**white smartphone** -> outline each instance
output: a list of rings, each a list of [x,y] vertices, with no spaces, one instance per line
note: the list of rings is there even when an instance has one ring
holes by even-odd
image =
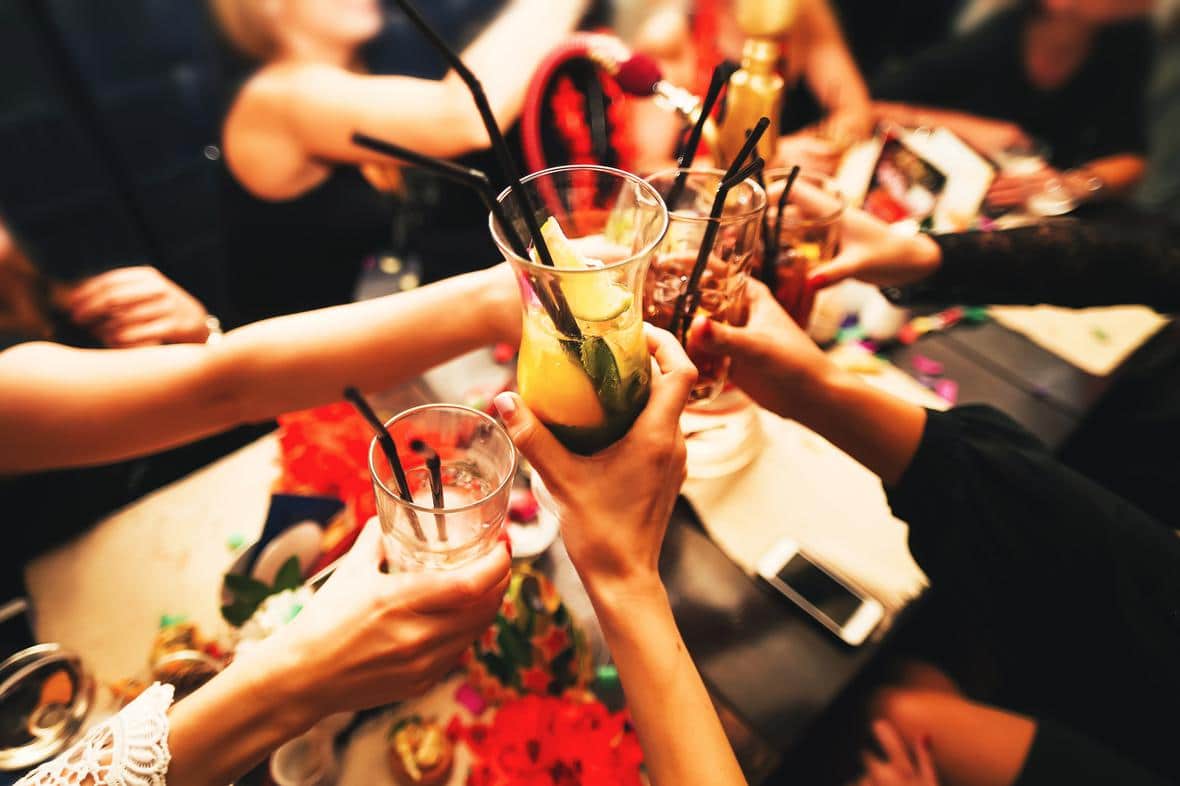
[[[884,618],[884,609],[881,603],[856,590],[808,557],[793,540],[785,539],[776,543],[759,561],[758,573],[769,584],[794,602],[843,641],[852,646],[860,646]]]

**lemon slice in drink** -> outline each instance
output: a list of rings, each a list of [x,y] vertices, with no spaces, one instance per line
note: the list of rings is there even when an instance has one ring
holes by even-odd
[[[624,313],[632,305],[633,295],[613,282],[605,275],[574,275],[561,278],[561,287],[572,312],[578,319],[590,322],[600,322],[612,320]],[[556,219],[550,216],[541,227],[541,233],[557,268],[567,270],[591,270],[602,264],[592,262],[580,256],[565,235]]]

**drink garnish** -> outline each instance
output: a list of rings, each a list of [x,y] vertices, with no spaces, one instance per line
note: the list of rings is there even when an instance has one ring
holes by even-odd
[[[560,287],[564,292],[571,311],[578,318],[588,322],[603,322],[617,318],[631,306],[633,297],[631,293],[611,281],[606,276],[596,275],[592,276],[569,276],[561,278]],[[581,256],[564,234],[556,218],[550,216],[541,227],[541,233],[550,250],[556,268],[563,270],[588,270],[604,267],[601,261]]]

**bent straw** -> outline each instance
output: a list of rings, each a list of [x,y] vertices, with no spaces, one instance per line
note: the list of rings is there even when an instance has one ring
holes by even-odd
[[[747,131],[745,140],[722,179],[730,179],[746,166],[746,161],[766,131],[770,122],[768,117],[762,116],[757,122],[752,130]]]
[[[537,252],[543,264],[553,267],[554,261],[543,239],[529,198],[522,185],[514,161],[488,102],[481,83],[460,58],[422,16],[415,6],[408,0],[395,0],[397,4],[433,47],[438,51],[461,78],[471,94],[501,167],[509,181],[511,194],[516,201]]]
[[[413,502],[412,497],[394,440],[385,426],[356,387],[349,386],[344,389],[344,397],[353,405],[369,424],[373,430],[382,449],[386,456],[403,500]],[[425,537],[417,521],[417,516],[413,515],[410,519],[417,537],[425,542]]]
[[[417,165],[442,177],[458,182],[475,190],[497,223],[502,228],[513,251],[522,258],[529,258],[527,248],[504,212],[503,207],[497,199],[487,175],[480,170],[464,167],[449,161],[427,156],[399,145],[355,131],[350,140],[358,146]],[[553,290],[530,275],[530,281],[544,309],[558,330],[574,339],[581,339],[581,332],[559,288]]]
[[[462,166],[452,162],[422,154],[397,144],[376,138],[360,132],[354,132],[351,137],[352,143],[378,153],[402,160],[473,189],[501,227],[514,252],[527,259],[527,249],[514,227],[507,218],[500,203],[496,200],[493,188],[487,175],[479,170]]]
[[[439,510],[446,508],[441,474],[441,461],[436,451],[421,439],[415,439],[410,442],[411,449],[424,457],[429,476],[433,507]],[[440,542],[448,542],[445,514],[436,512],[434,516]]]
[[[684,190],[688,173],[687,169],[691,168],[703,131],[704,126],[712,112],[721,91],[735,70],[734,65],[729,61],[722,61],[713,70],[709,87],[701,105],[699,116],[683,146],[677,156],[677,168],[681,170],[664,200],[671,211]]]
[[[774,233],[776,248],[781,241],[781,233],[783,218],[783,212],[785,208],[788,196],[801,170],[799,165],[794,165],[790,171],[787,177],[785,185],[777,201],[777,206]]]
[[[699,252],[687,286],[677,299],[670,332],[677,336],[683,346],[687,339],[687,329],[691,321],[689,315],[696,312],[702,295],[699,290],[700,281],[720,227],[720,219],[729,190],[762,169],[764,162],[761,158],[757,158],[730,178],[725,179],[718,185],[710,213],[710,220],[706,228]]]

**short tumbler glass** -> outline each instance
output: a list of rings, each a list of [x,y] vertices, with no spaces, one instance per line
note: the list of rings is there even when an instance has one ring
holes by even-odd
[[[447,404],[431,404],[408,409],[385,423],[397,447],[412,499],[403,500],[386,456],[375,437],[369,448],[369,464],[375,489],[378,518],[389,549],[389,556],[402,570],[447,569],[458,567],[490,551],[503,534],[511,490],[517,469],[517,454],[511,439],[502,426],[486,414],[467,407]],[[443,506],[434,506],[429,472],[423,455],[413,449],[419,441],[433,449],[440,457]]]

